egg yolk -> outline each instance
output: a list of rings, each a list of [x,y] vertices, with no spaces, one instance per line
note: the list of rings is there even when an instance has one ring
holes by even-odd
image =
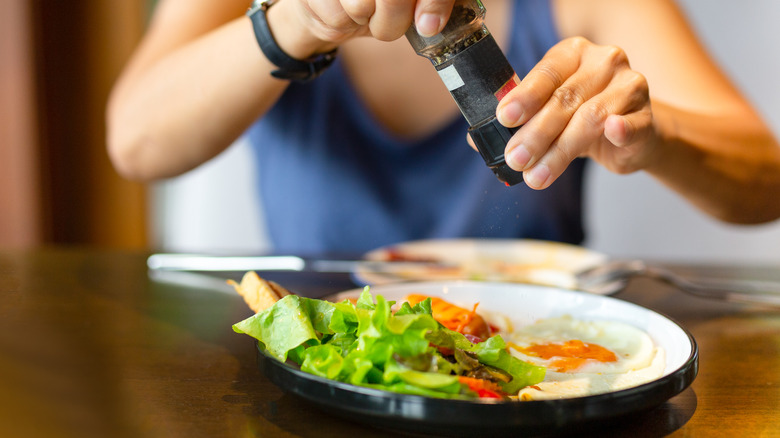
[[[521,347],[513,344],[512,347],[525,354],[547,360],[555,358],[550,364],[556,372],[567,372],[578,369],[588,360],[594,360],[600,362],[613,362],[617,361],[617,356],[611,351],[606,348],[596,344],[585,343],[579,340],[571,340],[561,343],[535,344],[528,347]]]

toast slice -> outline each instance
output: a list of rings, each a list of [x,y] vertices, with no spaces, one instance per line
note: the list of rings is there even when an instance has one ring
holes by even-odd
[[[228,279],[228,283],[232,285],[238,294],[242,296],[249,307],[256,313],[258,313],[272,306],[277,301],[285,296],[289,295],[292,293],[274,281],[268,281],[260,277],[253,271],[249,271],[243,277],[240,284]]]

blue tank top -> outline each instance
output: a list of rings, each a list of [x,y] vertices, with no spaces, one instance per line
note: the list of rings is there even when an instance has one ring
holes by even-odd
[[[323,253],[358,253],[380,246],[417,239],[465,237],[506,238],[529,238],[578,243],[583,239],[581,220],[581,184],[584,161],[578,160],[547,190],[535,191],[522,184],[507,188],[499,181],[464,139],[468,125],[460,115],[443,129],[425,138],[409,141],[394,138],[371,116],[350,84],[340,63],[336,61],[323,75],[310,83],[290,85],[275,106],[249,129],[248,134],[256,159],[257,181],[272,245],[276,251],[308,254]],[[506,55],[521,79],[559,39],[547,0],[515,0],[513,10],[514,17],[511,40]]]

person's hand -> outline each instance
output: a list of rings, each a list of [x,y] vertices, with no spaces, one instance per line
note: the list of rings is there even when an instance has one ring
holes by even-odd
[[[505,160],[511,168],[524,172],[524,179],[528,186],[535,189],[546,188],[561,175],[571,161],[578,157],[589,156],[615,173],[629,173],[647,167],[658,138],[653,121],[647,81],[641,74],[631,69],[625,52],[615,47],[596,45],[583,38],[570,38],[555,45],[529,73],[523,81],[500,101],[497,110],[497,117],[502,124],[509,127],[523,125],[508,142],[505,152]]]
[[[431,36],[440,32],[448,20],[455,0],[299,0],[306,20],[310,25],[309,29],[321,40],[335,43],[339,43],[356,36],[370,36],[383,41],[391,41],[403,36],[413,21],[422,35]]]

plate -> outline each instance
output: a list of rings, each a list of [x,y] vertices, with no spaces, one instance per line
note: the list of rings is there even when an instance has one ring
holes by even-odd
[[[666,350],[666,365],[662,377],[636,387],[597,395],[567,399],[534,401],[449,400],[402,394],[351,385],[322,378],[300,371],[296,366],[280,362],[258,350],[258,364],[269,379],[284,390],[306,399],[334,415],[372,426],[400,431],[453,436],[477,436],[526,433],[531,434],[547,433],[586,425],[651,409],[680,393],[692,383],[698,371],[698,347],[691,334],[669,318],[643,307],[610,297],[537,285],[460,281],[402,283],[370,287],[373,294],[398,301],[412,292],[441,297],[455,304],[467,305],[479,302],[480,309],[502,313],[510,317],[515,327],[531,323],[538,319],[566,315],[585,320],[609,320],[623,322],[646,331],[655,343]],[[357,297],[361,290],[355,289],[329,297],[333,300]]]
[[[393,260],[426,261],[440,262],[444,267],[422,267],[393,273],[372,271],[363,265],[352,274],[358,284],[378,285],[407,281],[423,281],[464,280],[513,282],[544,285],[572,289],[576,286],[574,273],[603,264],[608,259],[605,255],[574,245],[548,241],[521,239],[442,239],[412,241],[376,249],[365,254],[363,259],[376,261]]]

